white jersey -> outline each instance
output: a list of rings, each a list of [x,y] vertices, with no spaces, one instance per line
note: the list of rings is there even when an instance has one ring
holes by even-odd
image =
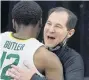
[[[43,45],[42,43],[41,43],[37,40],[35,38],[31,38],[26,40],[22,40],[15,38],[12,36],[12,32],[6,32],[1,34],[0,35],[0,40],[1,38],[0,47],[0,80],[11,80],[11,78],[6,75],[6,71],[11,67],[11,64],[13,64],[23,68],[26,68],[23,63],[25,61],[27,61],[29,64],[30,65],[34,67],[35,68],[36,68],[33,61],[33,56],[37,49]],[[37,74],[41,75],[39,71],[37,69]]]

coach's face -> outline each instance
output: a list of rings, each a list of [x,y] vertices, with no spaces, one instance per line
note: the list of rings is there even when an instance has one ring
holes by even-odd
[[[49,16],[44,28],[44,42],[46,46],[50,47],[54,47],[58,44],[63,41],[65,37],[68,38],[70,37],[68,32],[69,32],[67,28],[66,24],[68,20],[68,14],[66,12],[62,11],[63,12],[54,12],[50,14],[52,15]]]

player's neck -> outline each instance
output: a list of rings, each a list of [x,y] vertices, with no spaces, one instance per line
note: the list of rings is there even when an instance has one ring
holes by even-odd
[[[15,34],[14,32],[14,37],[21,38],[19,39],[24,39],[35,38],[36,37],[34,31],[34,27],[31,25],[26,26],[22,25],[20,25],[17,31],[16,32]]]
[[[13,33],[13,36],[17,38],[24,39],[35,38],[34,34],[33,36],[32,33],[23,32],[19,32],[17,33]]]

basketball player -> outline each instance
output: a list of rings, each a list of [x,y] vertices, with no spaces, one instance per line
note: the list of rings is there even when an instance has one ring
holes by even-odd
[[[12,10],[12,20],[13,26],[16,31],[16,33],[12,32],[5,32],[1,34],[0,35],[1,39],[2,37],[0,48],[1,48],[0,59],[1,63],[0,64],[0,79],[5,80],[12,80],[12,77],[10,77],[7,71],[9,69],[10,69],[12,64],[15,65],[19,66],[21,68],[26,68],[23,63],[26,61],[33,67],[38,75],[43,76],[41,73],[44,72],[46,72],[45,73],[47,80],[62,80],[63,78],[63,72],[61,63],[57,56],[51,52],[46,49],[44,45],[37,40],[36,39],[37,36],[39,32],[40,28],[41,21],[42,11],[40,7],[36,2],[29,1],[23,1],[18,3],[17,3]],[[32,78],[28,76],[26,80],[30,80]],[[20,76],[16,78],[16,80],[20,80],[18,79],[21,78],[21,76]],[[13,76],[15,76],[14,73]]]

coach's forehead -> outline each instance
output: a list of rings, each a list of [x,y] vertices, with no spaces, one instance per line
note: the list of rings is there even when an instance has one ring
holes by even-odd
[[[68,16],[69,16],[67,12],[63,11],[59,12],[54,11],[56,12],[51,13],[48,18],[48,20],[49,20],[55,23],[61,23],[62,25],[66,25],[66,24],[68,20]]]

